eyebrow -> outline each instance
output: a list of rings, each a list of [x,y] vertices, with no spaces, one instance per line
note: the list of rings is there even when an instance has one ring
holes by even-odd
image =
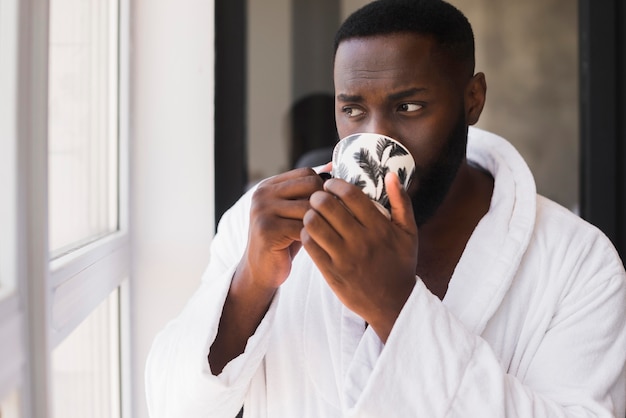
[[[398,100],[406,98],[412,96],[416,94],[425,92],[427,88],[412,88],[407,90],[394,93],[388,95],[388,99],[394,100]]]
[[[394,93],[388,94],[387,98],[392,101],[399,100],[409,97],[419,93],[425,92],[428,89],[424,88],[416,88],[418,87]],[[337,99],[344,102],[361,102],[365,99],[360,95],[338,94]]]
[[[363,97],[359,95],[337,94],[337,98],[339,101],[348,102],[359,102],[363,101]]]

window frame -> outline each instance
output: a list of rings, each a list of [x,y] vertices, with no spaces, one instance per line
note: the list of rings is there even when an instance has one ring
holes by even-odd
[[[0,4],[0,38],[0,47],[9,48],[0,52],[14,60],[12,65],[3,65],[0,69],[0,91],[4,92],[0,106],[0,145],[4,152],[0,156],[0,176],[5,182],[1,191],[3,198],[3,205],[0,209],[0,228],[3,232],[0,237],[0,340],[4,342],[0,347],[0,359],[11,359],[0,367],[0,402],[14,390],[23,386],[23,375],[20,371],[26,366],[24,341],[22,335],[24,316],[20,304],[20,298],[17,280],[17,250],[15,245],[17,241],[17,152],[17,89],[15,85],[18,75],[18,50],[19,5],[17,0],[8,0]]]
[[[20,417],[46,418],[51,416],[51,352],[115,289],[120,288],[120,318],[121,416],[130,417],[130,343],[129,294],[130,290],[129,177],[129,24],[130,0],[118,0],[118,128],[118,231],[51,260],[48,246],[48,84],[49,0],[10,0],[2,5],[11,3],[15,8],[16,55],[15,72],[15,138],[14,173],[15,202],[8,202],[15,209],[8,212],[14,219],[3,219],[2,223],[14,225],[14,232],[4,239],[3,245],[15,250],[9,255],[11,266],[5,270],[14,271],[14,277],[2,278],[9,283],[8,291],[0,289],[0,340],[6,342],[0,345],[0,401],[16,390],[20,393]]]

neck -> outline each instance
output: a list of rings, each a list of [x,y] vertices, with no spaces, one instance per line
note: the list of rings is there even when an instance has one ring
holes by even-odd
[[[431,219],[419,228],[419,248],[417,273],[431,290],[443,299],[447,285],[469,239],[478,223],[489,210],[493,189],[493,179],[490,174],[464,160],[461,165],[446,197]]]

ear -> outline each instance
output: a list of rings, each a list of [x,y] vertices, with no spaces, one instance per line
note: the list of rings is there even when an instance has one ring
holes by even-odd
[[[472,77],[466,87],[465,92],[465,114],[468,125],[473,125],[477,123],[482,112],[485,103],[487,86],[486,85],[485,75],[481,72],[479,72]]]

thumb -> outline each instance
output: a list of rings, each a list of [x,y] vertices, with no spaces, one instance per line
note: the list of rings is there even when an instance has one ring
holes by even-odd
[[[417,229],[416,225],[411,201],[409,195],[401,184],[398,175],[394,172],[389,172],[386,175],[384,180],[391,208],[391,220],[405,230],[409,232],[415,233]]]

